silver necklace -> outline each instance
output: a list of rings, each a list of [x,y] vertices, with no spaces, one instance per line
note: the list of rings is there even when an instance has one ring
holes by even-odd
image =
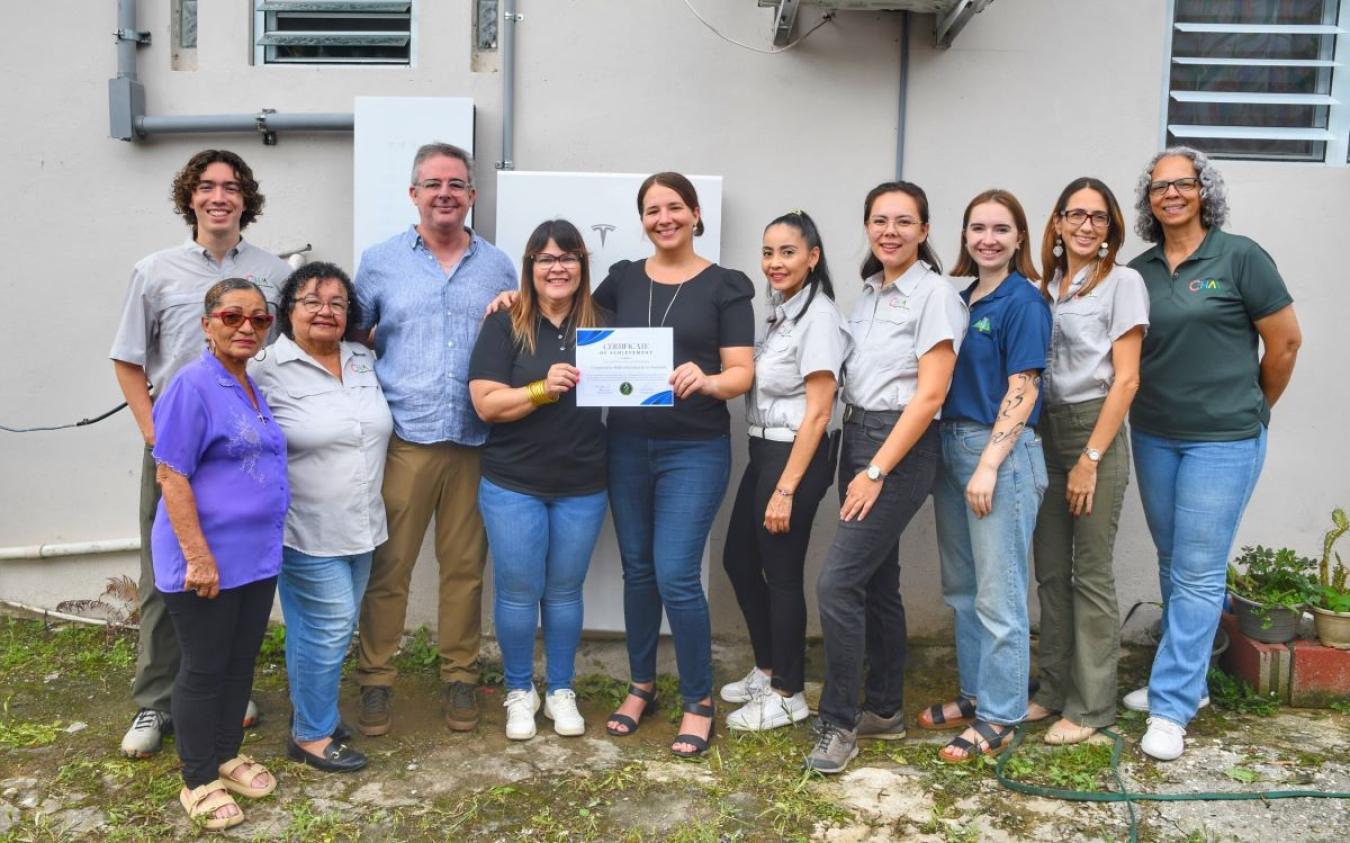
[[[676,291],[666,309],[660,323],[657,327],[664,327],[666,319],[686,281],[679,283],[676,287]],[[654,289],[656,282],[648,274],[649,282],[649,315],[648,326],[653,327],[652,323],[653,313],[653,299]]]

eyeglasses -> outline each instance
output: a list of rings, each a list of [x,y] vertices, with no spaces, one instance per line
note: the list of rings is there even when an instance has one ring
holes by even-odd
[[[260,314],[246,315],[239,311],[222,310],[209,314],[213,317],[219,318],[226,327],[239,328],[245,320],[249,321],[253,328],[257,331],[265,331],[274,323],[275,317],[270,314]]]
[[[922,221],[907,217],[901,217],[890,219],[880,216],[870,218],[869,224],[875,227],[884,229],[888,227],[892,224],[899,229],[906,229],[921,225]]]
[[[544,270],[550,270],[557,264],[561,264],[564,268],[569,270],[578,268],[581,263],[581,258],[578,254],[569,252],[561,255],[556,255],[543,253],[537,254],[533,257],[534,266]]]
[[[308,297],[297,301],[297,302],[306,312],[312,314],[317,313],[327,306],[331,312],[337,315],[345,314],[349,305],[345,299],[336,299],[325,301],[312,297]]]
[[[1095,228],[1107,228],[1110,223],[1110,216],[1105,212],[1088,212],[1081,209],[1073,209],[1060,212],[1059,216],[1075,228],[1081,226],[1085,220],[1090,219]]]
[[[471,188],[470,184],[461,180],[455,179],[444,181],[433,179],[429,179],[420,183],[419,187],[424,190],[433,193],[439,193],[443,188],[453,194],[462,194]]]
[[[1149,186],[1149,193],[1154,196],[1162,196],[1173,186],[1179,193],[1194,193],[1200,188],[1200,179],[1192,177],[1166,181],[1154,181]]]

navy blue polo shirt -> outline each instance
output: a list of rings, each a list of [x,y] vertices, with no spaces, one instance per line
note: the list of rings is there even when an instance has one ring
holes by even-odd
[[[1012,272],[993,292],[970,307],[969,326],[958,355],[950,389],[942,410],[943,420],[968,420],[992,426],[1008,389],[1008,379],[1017,372],[1045,369],[1052,326],[1051,312],[1039,289],[1020,273]],[[1042,397],[1039,392],[1027,425],[1037,423]],[[978,282],[974,282],[960,294],[967,305]]]

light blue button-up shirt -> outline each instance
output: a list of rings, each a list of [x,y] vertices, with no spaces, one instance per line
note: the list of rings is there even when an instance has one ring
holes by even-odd
[[[471,243],[459,262],[446,274],[413,226],[406,231],[363,252],[355,283],[360,312],[358,329],[377,328],[374,341],[377,355],[375,370],[393,416],[395,433],[404,440],[422,445],[447,441],[475,447],[484,443],[489,427],[475,415],[468,389],[469,361],[486,307],[500,292],[518,289],[516,268],[504,253],[471,231]]]

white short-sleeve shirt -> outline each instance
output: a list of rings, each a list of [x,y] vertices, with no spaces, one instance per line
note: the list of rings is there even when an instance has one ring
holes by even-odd
[[[386,515],[381,493],[386,453],[393,429],[393,420],[374,370],[374,354],[359,343],[341,342],[340,357],[343,377],[340,381],[291,339],[282,335],[268,350],[265,360],[250,362],[249,371],[265,396],[278,425],[286,435],[291,502],[286,518],[284,545],[312,556],[345,556],[369,552],[387,539]]]
[[[1043,378],[1046,402],[1052,404],[1071,404],[1102,398],[1107,394],[1114,379],[1112,344],[1132,328],[1149,325],[1149,300],[1146,287],[1140,274],[1129,267],[1118,265],[1086,295],[1078,294],[1094,264],[1090,264],[1075,275],[1065,296],[1061,299],[1060,291],[1063,279],[1057,271],[1048,285],[1053,319],[1052,336]]]
[[[802,291],[784,303],[775,294],[773,314],[755,348],[755,376],[747,405],[747,422],[751,425],[799,430],[806,412],[806,375],[828,370],[838,382],[850,342],[842,315],[833,301],[818,290],[807,306],[808,292]]]
[[[954,352],[958,352],[967,327],[968,310],[950,281],[922,261],[917,262],[892,284],[884,284],[881,272],[865,280],[862,292],[854,303],[849,321],[849,331],[853,341],[845,368],[846,373],[843,394],[846,403],[871,411],[895,411],[903,409],[913,398],[917,390],[919,358],[943,341],[952,341]]]

